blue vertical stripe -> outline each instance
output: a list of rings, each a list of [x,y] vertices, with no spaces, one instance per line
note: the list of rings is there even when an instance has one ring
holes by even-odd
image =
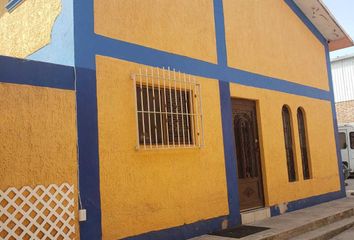
[[[79,192],[82,203],[82,208],[87,209],[87,220],[80,223],[80,239],[87,240],[97,240],[102,238],[101,215],[100,188],[99,160],[98,139],[98,126],[96,86],[95,55],[93,50],[94,22],[93,0],[74,0],[74,35],[76,78],[77,117],[78,133],[78,143],[79,175]],[[90,69],[84,67],[90,65]]]
[[[328,77],[330,91],[331,107],[332,109],[333,125],[336,151],[337,155],[338,166],[340,182],[341,191],[344,198],[346,195],[344,177],[342,169],[342,160],[339,146],[338,131],[338,127],[336,111],[335,104],[333,86],[332,74],[331,67],[328,44],[326,44],[325,49],[326,60]]]
[[[225,29],[223,5],[222,0],[214,0],[214,10],[215,26],[216,42],[218,62],[218,68],[220,68],[220,73],[218,74],[221,112],[224,149],[224,153],[226,176],[226,182],[228,194],[229,215],[228,218],[228,227],[234,227],[241,224],[240,206],[238,188],[238,180],[236,168],[237,167],[236,160],[237,162],[236,155],[233,129],[232,110],[232,105],[230,93],[230,85],[228,81],[236,81],[240,79],[231,73],[236,73],[227,67],[227,54],[225,34]]]
[[[226,172],[227,187],[228,191],[229,215],[229,227],[233,227],[241,224],[241,223],[238,182],[237,172],[236,157],[235,142],[233,129],[232,110],[232,105],[230,93],[230,88],[229,83],[220,81],[219,82],[220,100],[221,108],[222,124],[222,128],[224,147],[224,153]]]
[[[97,239],[101,239],[101,211],[100,207],[99,168],[98,143],[98,127],[97,112],[96,89],[96,71],[91,70],[76,68],[77,83],[76,87],[77,109],[78,152],[79,168],[79,192],[83,208],[87,210],[87,220],[83,222],[80,222],[80,238],[93,240]]]
[[[216,39],[217,55],[218,65],[225,66],[227,66],[227,52],[226,47],[225,30],[224,17],[223,4],[222,0],[214,0],[214,15],[215,27]]]

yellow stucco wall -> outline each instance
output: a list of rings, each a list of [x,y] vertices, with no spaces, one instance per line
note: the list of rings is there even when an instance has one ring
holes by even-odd
[[[230,88],[232,97],[251,99],[257,101],[258,121],[261,145],[262,167],[265,188],[266,204],[270,206],[281,203],[340,190],[339,178],[331,109],[331,102],[320,100],[273,91],[243,86],[236,84],[231,84]],[[292,113],[293,133],[295,141],[296,161],[298,177],[298,181],[290,183],[288,181],[284,137],[281,111],[284,104],[287,104],[290,108]],[[299,143],[298,127],[296,111],[301,106],[305,110],[309,144],[310,160],[313,178],[309,180],[303,180],[301,154]]]
[[[6,12],[6,8],[5,7],[8,2],[8,0],[0,0],[0,17]]]
[[[34,187],[38,185],[60,184],[66,182],[75,186],[75,212],[77,208],[77,164],[76,141],[75,98],[75,93],[71,91],[21,85],[0,83],[0,107],[1,111],[0,124],[0,180],[0,189],[4,191],[11,186],[19,189],[24,186]],[[78,227],[76,231],[78,236]]]
[[[0,18],[0,55],[11,56],[20,58],[24,58],[48,44],[49,42],[50,44],[52,28],[55,21],[61,10],[61,0],[26,0],[11,13],[5,12]]]
[[[181,225],[228,214],[228,208],[222,132],[218,84],[217,80],[197,78],[201,84],[203,104],[205,139],[205,147],[198,149],[145,150],[135,150],[136,142],[136,130],[134,88],[130,75],[138,71],[139,65],[137,64],[100,56],[96,56],[97,70],[98,117],[99,133],[100,184],[103,239],[117,239],[147,232]]]
[[[288,6],[285,1],[279,0],[223,0],[224,8],[226,39],[227,44],[228,64],[233,67],[252,72],[293,82],[327,90],[329,89],[327,78],[325,51],[323,46],[308,28]]]
[[[215,63],[216,61],[216,50],[213,7],[213,1],[209,0],[181,0],[177,1],[161,0],[131,0],[127,1],[123,0],[104,0],[106,1],[95,0],[94,4],[95,20],[95,32],[108,37],[130,42],[162,50],[169,52]]]

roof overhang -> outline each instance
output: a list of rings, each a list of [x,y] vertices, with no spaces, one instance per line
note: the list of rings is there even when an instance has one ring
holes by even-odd
[[[353,46],[353,41],[350,37],[345,31],[334,17],[329,10],[321,0],[294,0],[295,3],[306,16],[319,31],[322,35],[329,43],[329,50],[333,51]]]

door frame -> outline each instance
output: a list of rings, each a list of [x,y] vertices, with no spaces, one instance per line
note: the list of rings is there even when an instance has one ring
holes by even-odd
[[[235,97],[231,97],[231,109],[232,115],[233,115],[233,111],[234,107],[236,101],[240,102],[244,101],[245,103],[249,102],[248,103],[252,102],[252,107],[254,108],[255,116],[255,125],[258,142],[258,150],[259,166],[260,182],[263,199],[262,200],[262,206],[246,209],[240,210],[241,213],[249,211],[266,207],[268,204],[268,194],[266,190],[266,180],[264,176],[266,176],[264,166],[264,162],[263,141],[263,137],[262,132],[260,115],[259,108],[259,101],[260,100]],[[236,173],[238,181],[239,181],[238,173],[237,156],[236,142],[234,142],[234,148],[236,159],[235,158],[236,164]],[[232,116],[232,128],[233,139],[235,139],[234,122],[233,116]],[[240,194],[238,194],[238,199],[240,202]]]

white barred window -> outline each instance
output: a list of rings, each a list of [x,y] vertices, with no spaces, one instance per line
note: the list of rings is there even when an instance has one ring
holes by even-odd
[[[136,109],[137,137],[137,148],[142,149],[191,148],[192,147],[202,147],[204,142],[203,129],[203,120],[201,98],[201,90],[200,85],[194,77],[174,70],[154,68],[140,69],[138,73],[132,75],[134,86]]]

